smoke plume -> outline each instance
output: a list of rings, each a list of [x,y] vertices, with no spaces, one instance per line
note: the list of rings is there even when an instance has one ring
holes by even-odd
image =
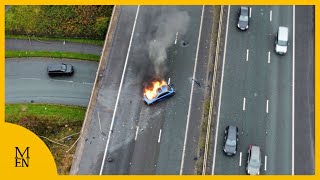
[[[149,43],[149,57],[153,64],[156,76],[163,79],[167,71],[166,61],[167,59],[167,49],[174,43],[176,34],[178,31],[179,36],[185,34],[189,23],[190,18],[187,12],[183,11],[179,11],[178,9],[174,8],[171,9],[167,12],[163,13],[156,19],[154,23],[155,29],[155,34],[153,39]]]

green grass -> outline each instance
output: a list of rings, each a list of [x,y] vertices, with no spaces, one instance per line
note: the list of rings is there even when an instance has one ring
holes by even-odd
[[[47,41],[51,40],[56,41],[60,41],[73,42],[87,44],[98,45],[102,46],[104,43],[104,41],[103,40],[87,39],[68,38],[59,38],[41,37],[30,36],[18,35],[6,35],[6,38],[16,39],[31,40],[38,40]]]
[[[50,139],[63,145],[56,144],[44,138],[40,137],[43,140],[50,150],[56,162],[57,168],[59,174],[68,174],[70,170],[74,152],[75,152],[75,146],[68,152],[67,152],[79,137],[83,121],[85,116],[86,109],[85,107],[71,106],[60,105],[44,104],[5,104],[5,113],[6,122],[14,123],[24,127],[30,130],[39,136],[44,136]],[[71,139],[64,138],[69,136]]]
[[[7,50],[5,53],[5,57],[7,58],[11,58],[30,57],[42,57],[59,58],[63,58],[76,59],[85,60],[98,61],[100,60],[100,56],[92,54],[86,54],[71,52],[61,52],[43,51],[13,51]]]
[[[16,122],[20,119],[25,116],[31,115],[39,117],[51,117],[56,119],[56,122],[62,123],[65,122],[78,121],[82,121],[84,117],[86,108],[77,106],[54,105],[50,104],[6,104],[5,110],[6,116],[6,120],[12,122]]]

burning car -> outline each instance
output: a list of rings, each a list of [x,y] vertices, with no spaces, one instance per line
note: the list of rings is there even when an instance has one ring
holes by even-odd
[[[157,102],[161,101],[170,97],[174,95],[175,93],[175,91],[172,85],[168,84],[164,81],[157,81],[153,82],[151,87],[149,87],[145,88],[144,93],[144,100],[146,104],[150,105]]]

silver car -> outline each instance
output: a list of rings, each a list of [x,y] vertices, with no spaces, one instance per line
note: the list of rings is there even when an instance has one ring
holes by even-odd
[[[255,145],[250,145],[248,152],[247,169],[246,167],[247,174],[254,175],[258,175],[260,174],[261,158],[261,154],[260,147]]]

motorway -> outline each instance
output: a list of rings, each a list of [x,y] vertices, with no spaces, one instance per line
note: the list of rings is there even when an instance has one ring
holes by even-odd
[[[207,68],[209,52],[209,41],[212,28],[212,7],[192,6],[120,6],[120,12],[108,61],[103,76],[92,118],[87,127],[88,133],[85,137],[84,146],[72,167],[71,174],[194,174],[195,160],[197,153],[196,149],[198,144],[200,122],[203,112],[204,94],[207,81]],[[150,82],[155,73],[155,68],[149,57],[148,44],[155,39],[157,33],[168,35],[155,41],[166,41],[169,36],[166,63],[167,71],[163,78],[173,83],[176,89],[176,95],[167,100],[148,107],[143,101],[142,97],[144,84]],[[112,157],[112,162],[107,162],[106,157]],[[188,42],[187,46],[182,45],[184,41]],[[197,85],[193,79],[201,84]],[[183,22],[188,22],[182,26]]]
[[[35,103],[50,103],[72,105],[87,106],[88,104],[98,64],[97,62],[89,61],[83,61],[67,59],[54,60],[50,58],[11,58],[6,60],[5,67],[6,71],[5,72],[6,83],[5,88],[6,96],[6,103],[29,103],[32,101]],[[58,62],[71,63],[75,69],[74,75],[69,77],[49,77],[47,73],[47,65],[51,63],[56,63]]]
[[[314,49],[312,29],[313,22],[312,17],[312,12],[298,19],[299,25],[295,25],[297,17],[311,9],[306,8],[297,12],[302,14],[295,14],[294,6],[252,6],[250,26],[246,32],[241,32],[236,28],[238,6],[231,6],[229,10],[226,32],[225,45],[222,67],[222,78],[220,84],[219,100],[216,104],[217,119],[215,127],[211,174],[245,174],[247,152],[250,144],[261,146],[262,154],[261,174],[294,174],[295,164],[298,164],[299,171],[303,174],[314,174],[314,121],[313,106],[314,82],[312,70],[314,66]],[[225,156],[222,151],[224,130],[227,125],[236,125],[239,129],[239,142],[237,154],[233,157]],[[282,57],[274,53],[274,39],[279,25],[289,27],[289,44],[287,54]],[[294,160],[300,153],[310,148],[311,150],[304,154],[305,159]],[[304,31],[308,32],[300,38],[297,37],[295,31],[299,32],[299,37]],[[295,132],[295,123],[302,127]],[[303,102],[294,104],[295,97]],[[300,143],[296,145],[294,137],[298,137]],[[294,111],[302,107],[306,112]],[[304,168],[304,162],[308,164],[309,169]],[[301,147],[301,142],[306,142],[305,146]],[[310,23],[310,26],[301,26],[306,23]],[[302,57],[307,57],[307,64]],[[311,18],[306,22],[300,23],[306,19]],[[298,147],[298,152],[293,151]],[[303,43],[311,40],[311,43]],[[295,66],[296,61],[299,67]],[[308,87],[306,91],[302,89]],[[303,119],[294,119],[298,117]],[[299,51],[295,50],[299,47]]]

